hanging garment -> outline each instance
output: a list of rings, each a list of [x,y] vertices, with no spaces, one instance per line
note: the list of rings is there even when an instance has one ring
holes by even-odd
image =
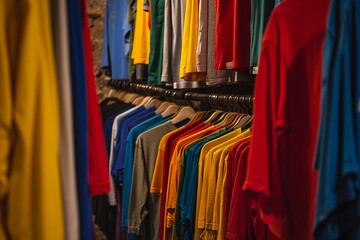
[[[153,175],[154,168],[159,145],[161,138],[166,134],[177,129],[177,127],[170,121],[169,121],[141,134],[136,141],[136,146],[134,154],[134,162],[131,186],[128,225],[129,232],[134,233],[138,235],[142,232],[141,228],[145,228],[145,226],[150,225],[150,232],[146,232],[146,236],[154,240],[158,239],[158,227],[160,203],[160,198],[156,195],[150,195],[150,186]]]
[[[273,12],[264,36],[255,93],[255,113],[253,123],[253,134],[247,176],[245,182],[244,189],[256,195],[260,206],[261,218],[276,236],[283,239],[299,240],[312,239],[312,230],[315,198],[316,174],[312,167],[312,163],[315,147],[319,113],[320,93],[320,84],[322,57],[321,51],[325,34],[329,0],[315,1],[283,1]],[[301,22],[296,20],[302,18]]]
[[[205,80],[206,72],[197,72],[196,59],[196,52],[198,40],[199,22],[199,1],[186,0],[186,4],[185,17],[183,30],[182,41],[182,45],[180,61],[180,70],[179,77],[186,80],[197,81],[201,81]]]
[[[68,17],[67,12],[67,1],[56,1],[52,6],[52,9],[54,21],[54,45],[55,49],[58,83],[60,106],[60,119],[61,123],[60,128],[60,158],[61,168],[62,190],[64,209],[65,231],[65,239],[76,240],[80,238],[79,225],[79,218],[78,201],[76,181],[75,156],[73,125],[73,112],[72,108],[73,104],[71,90],[70,62],[69,49]]]
[[[222,129],[220,129],[216,131],[186,145],[181,153],[181,155],[179,165],[180,170],[179,168],[178,186],[176,198],[175,203],[174,217],[173,224],[172,239],[184,239],[182,228],[182,226],[180,216],[181,212],[180,203],[180,198],[182,190],[184,186],[185,178],[184,180],[185,170],[185,164],[190,164],[186,161],[190,161],[189,162],[193,160],[193,154],[189,154],[192,147],[193,147],[200,142],[207,141],[217,136],[219,136],[220,132],[224,132],[226,130]],[[185,187],[187,186],[186,184]]]
[[[95,79],[93,65],[92,46],[90,36],[90,31],[88,23],[88,15],[86,10],[87,6],[87,0],[82,0],[83,34],[85,60],[87,100],[88,118],[88,133],[89,155],[89,172],[88,176],[89,180],[90,192],[92,196],[103,194],[109,192],[110,186],[108,174],[107,157],[101,119],[100,111],[98,103],[98,99],[96,93]]]
[[[174,1],[168,0],[164,0],[164,23],[163,46],[162,71],[161,78],[161,82],[168,84],[173,84],[173,88],[177,89],[186,88],[196,88],[200,86],[199,82],[193,81],[185,81],[179,77],[180,69],[180,64],[182,48],[183,33],[185,17],[186,0]]]
[[[73,115],[75,143],[76,172],[77,180],[78,201],[80,221],[80,239],[93,239],[93,231],[91,219],[90,192],[88,177],[89,172],[88,125],[88,112],[87,105],[85,64],[83,44],[84,46],[83,37],[82,7],[80,0],[68,1],[69,25],[70,49],[72,87],[73,103]]]
[[[196,190],[198,178],[198,161],[200,154],[202,148],[206,143],[221,137],[233,130],[228,130],[207,139],[199,142],[194,147],[190,149],[188,155],[186,156],[185,167],[184,179],[183,186],[187,186],[181,189],[180,198],[180,203],[181,212],[179,212],[181,218],[181,222],[183,226],[182,234],[185,239],[192,239],[194,235],[194,222],[195,216],[196,194]],[[176,228],[173,229],[176,231]]]
[[[0,73],[1,77],[0,86],[0,104],[1,108],[0,125],[0,204],[1,211],[0,230],[0,239],[65,239],[64,208],[62,199],[60,157],[59,158],[60,135],[58,87],[55,64],[51,26],[50,2],[41,0],[28,0],[26,1],[2,1],[0,5]]]
[[[225,84],[229,82],[229,72],[215,69],[215,52],[216,30],[216,16],[215,1],[199,0],[199,26],[198,39],[196,53],[196,64],[198,72],[206,72],[206,85],[212,85]]]
[[[328,20],[328,27],[326,35],[323,60],[322,99],[320,129],[317,147],[315,166],[319,171],[319,179],[314,233],[315,239],[359,239],[360,235],[359,218],[359,195],[358,191],[360,184],[358,177],[360,173],[359,142],[360,131],[359,118],[359,99],[360,93],[358,64],[359,60],[359,51],[356,46],[359,42],[360,32],[359,18],[360,4],[356,1],[340,1],[332,0]]]
[[[226,142],[236,137],[241,134],[241,130],[239,129],[231,132],[221,137],[211,141],[207,143],[202,147],[198,161],[198,167],[197,182],[197,189],[193,189],[197,192],[188,193],[190,196],[194,194],[196,202],[194,203],[188,203],[196,206],[194,212],[190,215],[195,216],[195,220],[192,218],[186,220],[190,221],[194,221],[194,232],[190,233],[189,237],[194,236],[195,240],[199,238],[202,232],[203,227],[198,224],[200,216],[200,207],[202,204],[206,204],[206,202],[201,202],[201,198],[203,183],[207,184],[207,181],[204,181],[204,174],[205,169],[204,166],[205,158],[208,152],[213,148],[224,142]]]
[[[128,64],[129,80],[132,81],[136,80],[136,65],[134,64],[134,60],[135,59],[131,58],[133,50],[134,39],[135,35],[135,24],[136,12],[136,8],[135,1],[133,0],[128,0],[128,19],[127,19],[130,26],[130,30],[129,36],[130,34],[129,41],[129,56],[130,56]]]
[[[245,70],[249,69],[250,43],[250,29],[251,7],[251,0],[216,0],[216,32],[215,69],[222,69]]]
[[[109,0],[107,3],[105,15],[104,20],[104,37],[102,53],[102,61],[101,66],[106,68],[110,68],[111,74],[112,79],[117,80],[125,80],[129,79],[128,65],[129,59],[128,59],[130,47],[128,38],[129,36],[130,26],[128,20],[128,1],[121,1]]]
[[[164,0],[151,0],[151,7],[150,9],[151,13],[150,15],[151,19],[150,44],[149,66],[148,73],[148,85],[161,85],[161,80],[160,82],[162,72],[163,54],[164,42],[163,44],[164,38]]]
[[[258,61],[260,55],[262,40],[263,35],[266,28],[267,23],[271,13],[276,4],[277,4],[275,0],[251,0],[251,20],[250,24],[251,30],[250,55],[250,73],[257,73]]]
[[[131,129],[127,136],[126,142],[126,146],[124,158],[124,170],[123,185],[123,189],[122,202],[123,200],[122,209],[123,217],[122,221],[125,223],[128,223],[129,207],[130,202],[130,198],[133,170],[133,162],[137,160],[134,158],[135,142],[138,136],[143,132],[147,130],[165,122],[171,119],[167,118],[162,118],[161,114],[157,114],[149,119],[142,122]]]
[[[229,140],[211,148],[206,154],[204,158],[201,166],[199,165],[199,171],[202,171],[202,180],[198,182],[198,188],[200,187],[201,191],[202,192],[198,191],[198,197],[197,201],[199,202],[199,209],[197,209],[198,213],[198,218],[196,223],[197,229],[196,233],[200,234],[200,237],[205,237],[203,238],[209,239],[211,235],[214,235],[211,230],[215,227],[211,225],[208,221],[207,217],[212,218],[207,214],[212,215],[207,211],[211,208],[213,212],[214,206],[214,198],[207,198],[208,194],[213,194],[212,191],[215,191],[214,184],[210,185],[212,176],[211,174],[213,167],[219,167],[212,163],[213,158],[213,154],[218,150],[228,146],[232,146],[234,144],[238,141],[250,135],[250,131],[246,131],[230,139]],[[194,236],[197,238],[197,235]]]
[[[149,13],[142,10],[142,5],[143,5],[142,1],[136,1],[136,18],[134,30],[134,39],[132,48],[131,57],[134,61],[134,64],[149,64],[150,42],[150,29],[149,29],[147,24],[149,16]]]

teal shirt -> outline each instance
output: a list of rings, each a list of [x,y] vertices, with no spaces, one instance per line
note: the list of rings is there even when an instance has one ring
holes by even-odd
[[[250,53],[250,63],[251,71],[255,67],[257,67],[261,49],[263,35],[269,18],[272,11],[274,7],[280,0],[251,0],[251,17],[250,28],[251,32]]]

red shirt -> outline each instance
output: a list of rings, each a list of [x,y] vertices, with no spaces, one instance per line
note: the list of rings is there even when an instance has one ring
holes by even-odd
[[[289,0],[281,3],[273,12],[263,39],[263,45],[260,58],[259,73],[257,77],[255,93],[255,104],[253,126],[253,133],[247,178],[243,189],[254,193],[259,201],[262,219],[276,235],[284,239],[299,240],[312,239],[312,229],[315,199],[316,173],[312,168],[314,151],[316,140],[319,112],[322,54],[329,0]]]
[[[227,164],[227,173],[225,183],[224,207],[224,225],[226,229],[228,222],[230,210],[230,206],[233,192],[234,186],[235,177],[237,172],[238,160],[240,159],[240,155],[244,148],[245,149],[250,143],[250,138],[245,139],[241,140],[232,147],[229,152]]]
[[[253,239],[274,240],[278,239],[269,231],[267,227],[260,218],[258,211],[257,201],[253,197],[242,190],[247,171],[247,165],[250,148],[249,142],[241,144],[243,145],[242,150],[240,156],[238,160],[237,170],[234,181],[234,187],[232,191],[231,201],[228,221],[227,226],[226,239]]]
[[[251,0],[215,0],[216,8],[216,31],[215,54],[215,69],[221,69],[248,70],[250,63],[250,29],[251,7]]]
[[[91,195],[93,196],[106,193],[110,191],[109,173],[106,149],[102,122],[98,100],[96,93],[95,81],[93,65],[92,47],[86,9],[86,0],[82,0],[83,26],[84,46],[86,70],[87,95],[88,119],[88,140],[89,162],[89,170],[88,177]]]

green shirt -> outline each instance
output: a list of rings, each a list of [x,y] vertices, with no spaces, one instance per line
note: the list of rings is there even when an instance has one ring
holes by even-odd
[[[161,85],[162,64],[163,60],[163,46],[164,24],[164,0],[151,0],[151,20],[150,43],[150,53],[149,57],[148,78],[148,85]]]
[[[276,4],[277,0],[251,0],[251,21],[250,25],[251,31],[250,56],[250,70],[253,74],[253,68],[258,66],[258,61],[260,54],[263,34],[267,24],[270,15],[272,10]]]

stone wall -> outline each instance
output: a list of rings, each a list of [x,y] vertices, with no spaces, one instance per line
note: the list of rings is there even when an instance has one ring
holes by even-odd
[[[106,2],[106,0],[88,0],[88,10],[89,22],[92,40],[93,48],[94,64],[94,68],[97,78],[96,80],[99,99],[103,99],[105,83],[104,77],[99,71],[101,63],[101,57],[103,40],[104,17]]]

